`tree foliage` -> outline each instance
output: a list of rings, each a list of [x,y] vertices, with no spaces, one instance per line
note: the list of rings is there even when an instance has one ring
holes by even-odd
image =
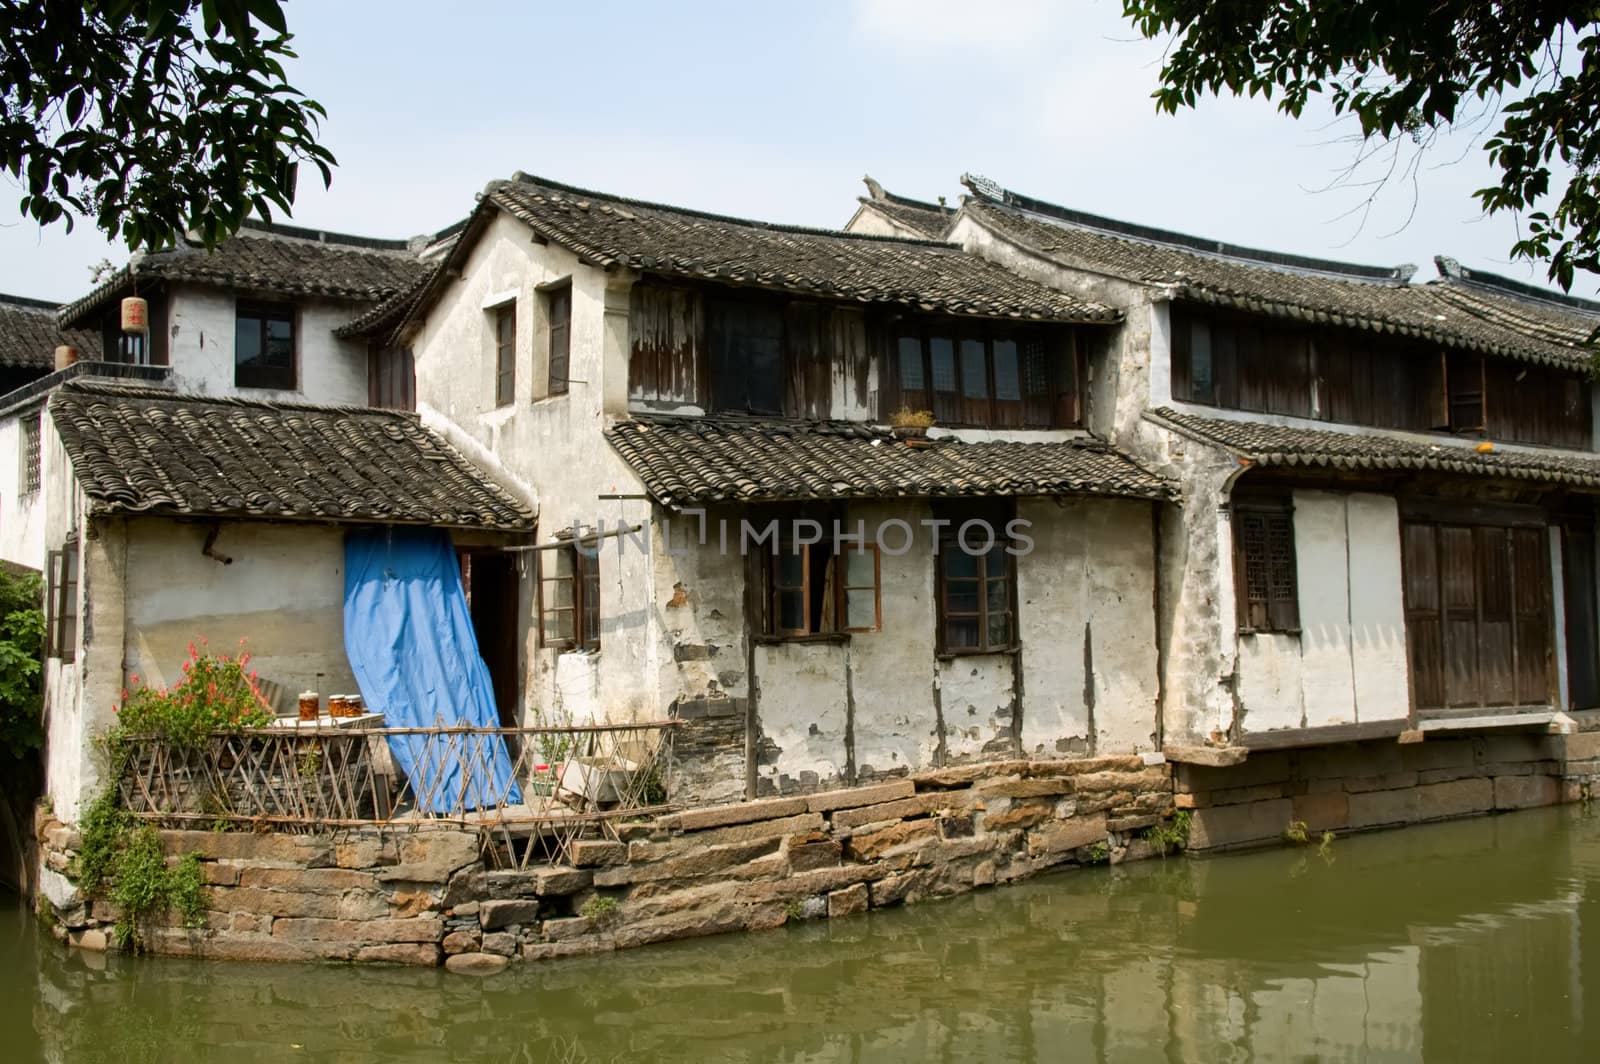
[[[294,56],[279,0],[0,0],[0,167],[21,183],[21,213],[43,224],[64,222],[70,230],[75,216],[92,216],[101,231],[135,249],[168,247],[189,232],[211,247],[232,233],[251,211],[270,219],[273,207],[291,212],[300,162],[313,164],[327,185],[334,156],[316,141],[324,109],[287,82],[283,63]]]
[[[1371,0],[1124,0],[1124,12],[1146,38],[1172,38],[1154,97],[1162,111],[1194,106],[1206,92],[1277,98],[1279,110],[1298,118],[1312,98],[1328,99],[1336,113],[1356,116],[1364,140],[1425,142],[1428,133],[1465,123],[1493,130],[1483,146],[1500,182],[1474,193],[1487,213],[1518,213],[1524,225],[1512,255],[1547,263],[1550,279],[1569,289],[1578,270],[1600,274],[1600,86],[1600,4],[1555,0],[1431,0],[1427,4]],[[1562,185],[1565,167],[1575,175]]]
[[[0,754],[15,760],[29,756],[41,746],[43,738],[41,720],[41,656],[45,626],[40,578],[35,575],[15,576],[0,569]],[[0,773],[9,771],[0,760]]]

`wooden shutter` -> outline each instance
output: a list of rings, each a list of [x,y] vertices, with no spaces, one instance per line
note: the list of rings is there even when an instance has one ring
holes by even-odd
[[[1241,630],[1294,632],[1299,630],[1297,577],[1292,508],[1287,498],[1255,497],[1236,499],[1233,506],[1233,518],[1236,596],[1238,603],[1238,622]]]
[[[1563,567],[1569,697],[1569,709],[1587,709],[1600,705],[1600,616],[1596,600],[1596,540],[1593,522],[1587,519],[1570,518],[1563,527]]]
[[[546,293],[549,327],[548,394],[553,395],[568,393],[570,368],[571,285],[551,290]]]

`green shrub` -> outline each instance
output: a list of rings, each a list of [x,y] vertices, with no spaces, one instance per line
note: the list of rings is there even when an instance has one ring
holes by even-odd
[[[118,720],[108,739],[113,747],[122,737],[137,735],[156,735],[188,749],[203,746],[212,731],[264,726],[276,719],[260,689],[256,672],[246,672],[250,655],[243,650],[236,656],[210,654],[202,639],[199,646],[189,644],[190,659],[183,664],[183,678],[170,688],[141,687],[131,693],[124,691],[122,704],[114,707]]]
[[[1174,815],[1170,823],[1159,823],[1146,829],[1143,834],[1154,850],[1164,858],[1169,852],[1185,848],[1188,842],[1192,821],[1192,814],[1187,810],[1179,810]]]
[[[41,715],[41,663],[46,620],[42,611],[42,586],[38,575],[15,576],[0,569],[0,750],[17,760],[32,756],[43,743]]]

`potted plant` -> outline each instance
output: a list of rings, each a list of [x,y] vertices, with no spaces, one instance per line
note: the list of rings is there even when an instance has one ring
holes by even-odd
[[[932,412],[926,410],[914,411],[905,405],[890,416],[889,422],[892,433],[896,438],[904,441],[923,440],[935,420]]]

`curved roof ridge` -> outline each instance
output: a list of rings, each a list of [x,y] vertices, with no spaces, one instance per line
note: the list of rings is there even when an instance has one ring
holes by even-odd
[[[957,246],[944,241],[859,233],[836,229],[769,222],[675,205],[637,199],[563,184],[517,170],[509,181],[491,182],[485,189],[486,196],[509,184],[529,185],[571,195],[585,196],[647,210],[666,212],[779,233],[837,238],[864,242],[944,248],[949,249]]]
[[[978,201],[1019,210],[1057,222],[1098,231],[1106,235],[1159,244],[1179,250],[1218,257],[1248,265],[1329,275],[1344,280],[1406,285],[1416,270],[1416,265],[1404,264],[1392,267],[1373,266],[1238,245],[1137,223],[1127,222],[1066,207],[1015,192],[969,174],[964,174],[961,181]]]

